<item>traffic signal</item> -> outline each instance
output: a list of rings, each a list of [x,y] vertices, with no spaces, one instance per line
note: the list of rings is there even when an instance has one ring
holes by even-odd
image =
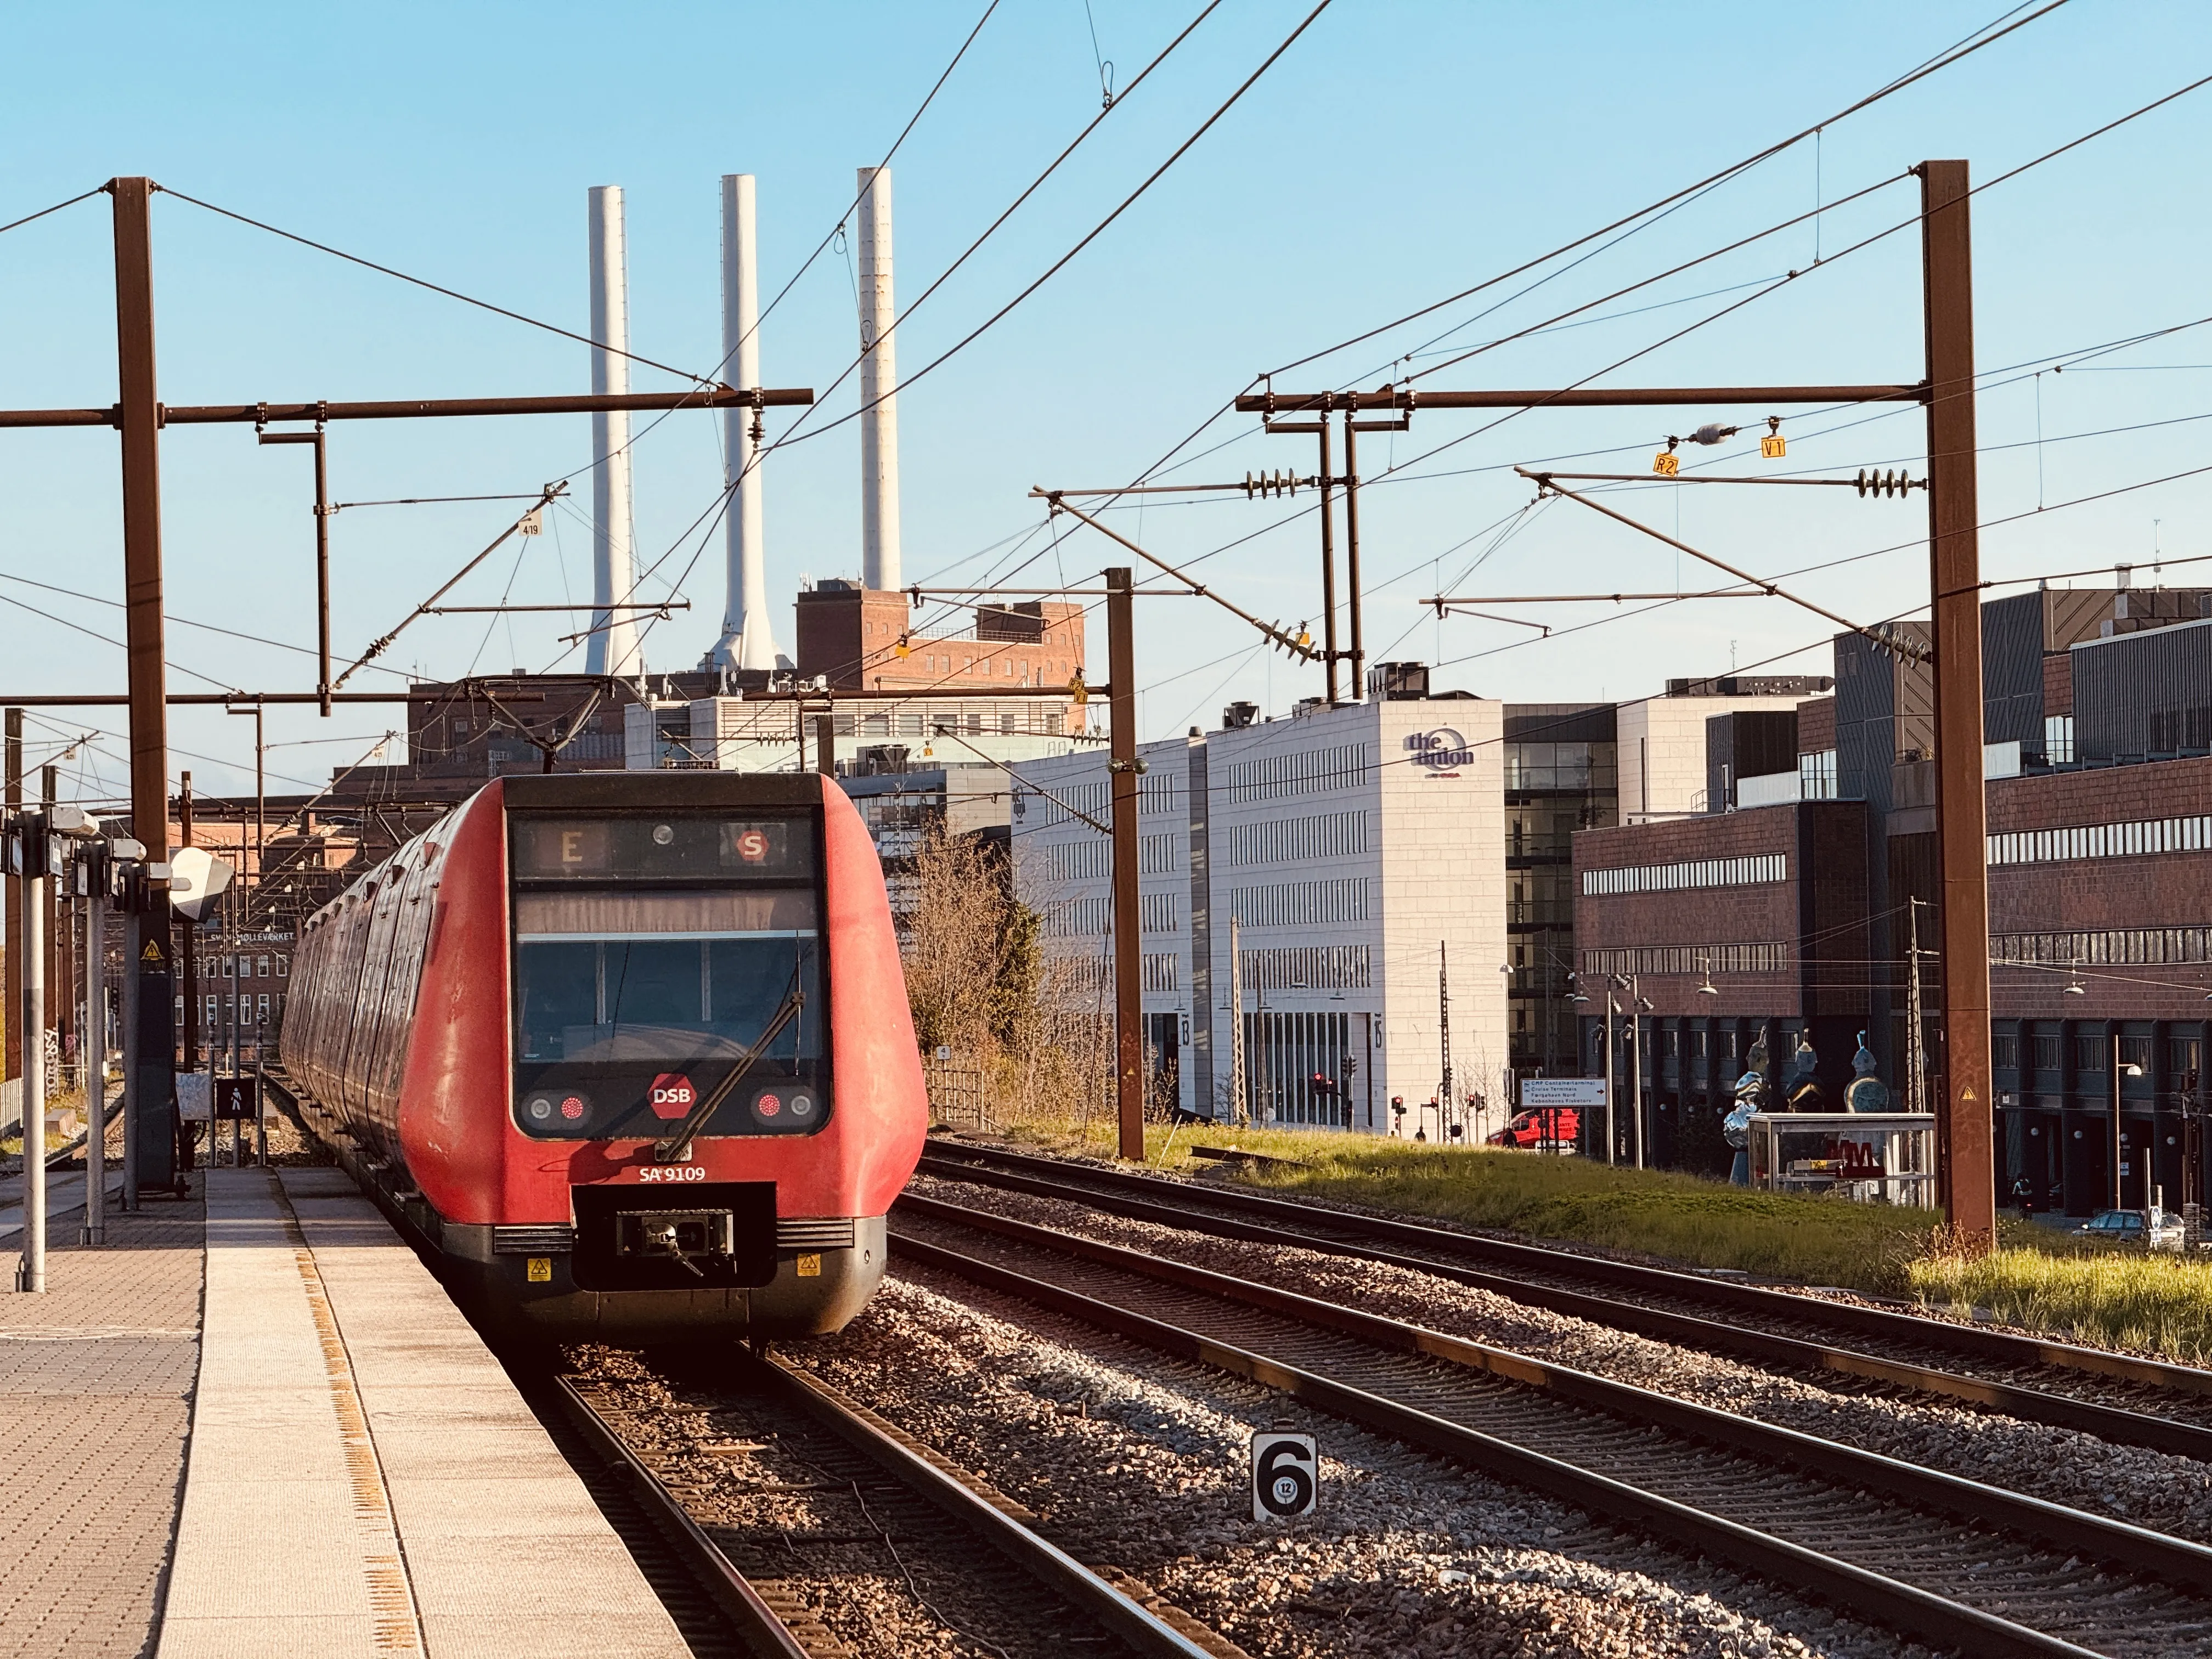
[[[1312,1075],[1311,1083],[1312,1091],[1316,1097],[1329,1097],[1335,1094],[1337,1088],[1336,1081],[1328,1073],[1317,1072]]]

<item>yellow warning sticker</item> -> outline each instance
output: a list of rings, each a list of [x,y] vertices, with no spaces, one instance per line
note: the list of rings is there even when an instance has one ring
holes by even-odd
[[[1664,477],[1674,477],[1679,475],[1680,466],[1679,458],[1673,452],[1662,452],[1655,455],[1653,467],[1654,473]]]
[[[802,1253],[796,1257],[795,1272],[797,1276],[806,1277],[819,1277],[822,1271],[822,1258],[819,1253]]]
[[[550,1258],[532,1257],[527,1260],[527,1281],[533,1283],[545,1283],[550,1281],[552,1275]]]
[[[149,940],[142,952],[142,961],[159,963],[162,959],[162,955],[156,942]]]
[[[1960,1093],[1961,1103],[1972,1103],[1978,1098],[1971,1085],[1962,1087]]]
[[[1760,441],[1761,456],[1765,459],[1778,459],[1785,457],[1787,453],[1787,441],[1778,434],[1762,437]]]

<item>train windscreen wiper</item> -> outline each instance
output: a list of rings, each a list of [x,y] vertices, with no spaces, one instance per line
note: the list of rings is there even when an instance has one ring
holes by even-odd
[[[783,1030],[801,1012],[806,997],[795,984],[764,1030],[711,1092],[702,1098],[676,1130],[657,1142],[653,1150],[656,1163],[686,1161],[691,1157],[691,1141],[740,1080],[750,1072]]]

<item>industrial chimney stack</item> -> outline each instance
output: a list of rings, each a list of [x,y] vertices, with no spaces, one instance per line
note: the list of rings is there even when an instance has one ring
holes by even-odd
[[[633,611],[613,612],[610,606],[633,602],[635,577],[632,532],[630,427],[628,410],[596,412],[592,416],[593,553],[594,610],[586,653],[586,672],[628,678],[642,672]],[[618,186],[599,186],[588,190],[591,296],[592,391],[594,395],[623,395],[629,391],[627,351],[626,259],[623,190]]]
[[[779,665],[767,597],[764,556],[763,488],[753,434],[757,410],[732,408],[725,410],[726,483],[735,490],[726,514],[726,598],[721,638],[711,655],[714,666],[771,671]],[[758,340],[758,295],[754,176],[731,174],[721,179],[722,223],[723,380],[737,388],[753,389],[761,385]]]
[[[894,321],[891,177],[889,168],[859,168],[859,300],[862,348],[861,400],[863,585],[866,590],[891,590],[902,586],[896,397],[896,378],[895,340],[887,337]]]

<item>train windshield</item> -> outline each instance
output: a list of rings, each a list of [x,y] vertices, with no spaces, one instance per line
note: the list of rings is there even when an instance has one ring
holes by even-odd
[[[545,1138],[594,1139],[666,1134],[708,1096],[722,1096],[703,1132],[711,1134],[804,1133],[828,1117],[826,1001],[811,824],[803,820],[738,823],[694,820],[531,818],[516,815],[514,900],[516,1121],[526,1133]]]

